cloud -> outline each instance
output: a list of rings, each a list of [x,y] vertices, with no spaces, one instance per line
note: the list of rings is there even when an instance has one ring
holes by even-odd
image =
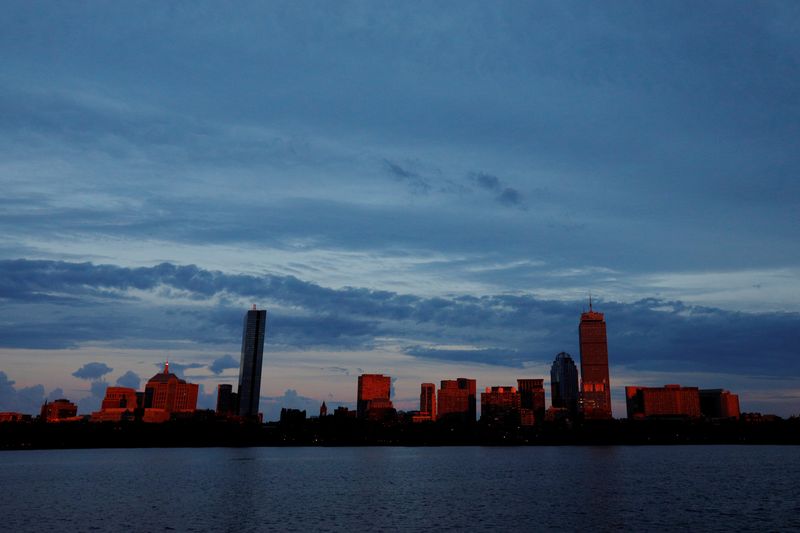
[[[38,414],[45,399],[45,391],[44,386],[40,384],[20,389],[15,388],[15,381],[9,379],[5,372],[0,371],[0,411],[4,411],[19,412],[27,414]]]
[[[94,362],[87,363],[71,374],[79,379],[92,380],[98,379],[107,374],[113,371],[113,369],[104,363]]]
[[[516,189],[511,187],[505,186],[497,176],[482,172],[479,172],[470,174],[471,180],[478,185],[481,189],[495,193],[495,200],[502,205],[509,207],[524,207],[523,198],[522,194]]]
[[[484,189],[492,191],[501,191],[501,186],[499,178],[493,175],[487,174],[482,172],[478,172],[473,175],[473,179],[477,185]]]
[[[227,354],[223,356],[214,360],[208,367],[214,374],[219,375],[226,369],[239,368],[240,364],[235,358]]]
[[[141,378],[137,374],[132,371],[128,371],[116,379],[116,385],[123,387],[127,387],[132,388],[138,390],[140,386],[141,382]]]
[[[416,172],[402,167],[397,163],[384,159],[383,161],[387,172],[397,181],[401,181],[407,183],[412,192],[416,194],[428,194],[432,189],[431,183]]]
[[[584,302],[543,299],[531,294],[429,297],[356,287],[328,288],[291,276],[234,274],[166,263],[152,267],[132,268],[86,263],[0,260],[0,279],[13,279],[16,287],[0,311],[0,340],[17,347],[38,347],[39,336],[19,334],[28,327],[47,328],[49,345],[70,345],[100,341],[129,346],[160,347],[190,343],[222,345],[239,342],[245,302],[256,301],[268,309],[267,344],[273,349],[369,350],[387,345],[416,357],[517,367],[528,362],[549,362],[559,351],[577,353],[577,325]],[[800,322],[800,314],[784,312],[742,313],[666,299],[648,298],[632,302],[596,301],[596,308],[606,312],[611,362],[640,370],[725,371],[775,376],[800,375],[800,363],[792,352]],[[176,373],[215,365],[171,362],[170,369]],[[111,371],[104,365],[92,372],[89,366],[87,379],[97,378]],[[53,292],[80,304],[41,299]],[[440,345],[469,345],[469,350],[441,350]],[[109,298],[116,302],[110,309],[106,302]]]

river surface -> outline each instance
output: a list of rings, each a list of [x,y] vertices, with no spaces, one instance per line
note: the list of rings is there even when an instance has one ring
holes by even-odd
[[[540,531],[544,530],[661,531],[800,530],[800,446],[717,446],[613,447],[441,447],[137,449],[22,451],[0,452],[1,514],[3,531],[370,531],[403,530]]]

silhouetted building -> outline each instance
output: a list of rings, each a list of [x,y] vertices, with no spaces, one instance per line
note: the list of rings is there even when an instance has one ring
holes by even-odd
[[[41,409],[40,416],[43,421],[50,422],[57,422],[65,420],[77,418],[77,406],[73,403],[66,399],[58,399],[51,402],[45,402]]]
[[[199,388],[198,384],[191,384],[169,372],[169,365],[167,361],[162,372],[155,375],[148,381],[145,387],[144,404],[145,409],[158,409],[170,413],[190,413],[195,411],[196,407]]]
[[[339,406],[334,409],[333,416],[338,419],[347,418],[355,418],[357,414],[357,411],[352,411],[347,407],[343,406]]]
[[[499,386],[497,387],[487,387],[481,395],[481,421],[493,424],[519,424],[520,412],[521,396],[515,387],[507,386]]]
[[[693,418],[701,416],[699,395],[697,387],[683,387],[674,384],[661,387],[643,387],[629,386],[625,387],[626,395],[627,414],[629,419],[656,417],[684,417]]]
[[[574,417],[578,411],[578,401],[579,387],[578,370],[573,360],[569,354],[565,352],[561,352],[556,357],[551,367],[551,405],[555,408],[562,408],[567,410],[568,414]]]
[[[463,421],[472,422],[476,421],[476,379],[458,378],[454,380],[442,380],[437,399],[437,419],[459,419]]]
[[[424,383],[421,385],[420,404],[420,411],[419,416],[421,417],[428,416],[430,420],[435,420],[437,415],[436,388],[434,383]]]
[[[527,411],[530,411],[535,421],[539,422],[544,420],[545,410],[546,410],[545,393],[543,385],[543,379],[517,379],[518,391],[520,398],[520,408],[525,410],[525,423],[522,425],[530,425],[529,414]]]
[[[359,418],[383,418],[387,411],[393,410],[393,406],[390,399],[391,389],[391,377],[379,374],[363,374],[358,377],[357,402],[357,413]]]
[[[240,416],[250,418],[258,418],[261,383],[263,352],[267,314],[266,310],[257,310],[254,304],[253,309],[246,312],[244,319],[238,389],[238,412]]]
[[[579,329],[581,376],[580,403],[580,409],[585,419],[612,419],[606,325],[603,314],[592,310],[591,298],[589,312],[582,313]]]
[[[721,389],[705,389],[699,391],[699,395],[700,407],[702,415],[709,418],[739,418],[740,414],[739,397],[729,391]]]
[[[319,417],[321,418],[327,416],[328,410],[325,401],[323,401],[320,407],[319,413]]]
[[[218,384],[218,390],[216,408],[216,414],[222,416],[238,415],[237,394],[233,392],[233,386],[230,384]]]
[[[306,411],[292,408],[282,408],[281,410],[279,422],[281,426],[296,427],[302,427],[302,426],[306,419]]]

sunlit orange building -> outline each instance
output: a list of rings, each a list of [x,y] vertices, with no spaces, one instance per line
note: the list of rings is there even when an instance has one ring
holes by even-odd
[[[603,313],[593,311],[590,298],[589,311],[582,313],[579,328],[581,379],[581,384],[579,400],[581,411],[585,419],[608,419],[612,418],[606,326]]]
[[[135,389],[126,387],[108,387],[99,411],[92,413],[91,417],[91,421],[98,422],[120,421],[124,419],[133,419],[134,413],[138,406],[137,393]]]
[[[393,410],[393,406],[390,399],[391,389],[391,377],[380,374],[363,374],[358,377],[357,402],[357,416],[360,418],[366,418]]]
[[[51,402],[45,402],[41,409],[40,416],[41,420],[48,422],[58,422],[68,420],[73,420],[77,419],[77,406],[72,402],[66,399],[58,399]]]
[[[684,417],[695,418],[701,416],[699,391],[697,387],[683,387],[673,384],[662,387],[642,387],[630,386],[626,387],[626,402],[628,418],[632,419],[654,417]]]
[[[437,415],[436,386],[432,383],[421,383],[420,404],[420,410],[419,417],[429,416],[429,420],[435,420]]]
[[[197,384],[191,384],[169,372],[169,365],[167,361],[162,372],[157,374],[150,379],[145,386],[144,403],[144,409],[162,409],[168,413],[183,412],[192,412],[196,410],[199,387]]]
[[[474,422],[476,418],[476,379],[458,378],[454,380],[442,380],[437,399],[437,419],[452,418],[458,418],[465,421]]]

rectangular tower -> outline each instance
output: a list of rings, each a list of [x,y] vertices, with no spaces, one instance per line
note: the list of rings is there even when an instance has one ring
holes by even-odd
[[[248,311],[244,318],[244,322],[240,365],[238,390],[239,416],[253,418],[258,417],[261,380],[263,352],[267,314],[266,310],[257,310],[255,304],[252,310]]]
[[[436,393],[436,388],[434,383],[424,383],[421,385],[420,404],[420,414],[427,414],[430,418],[430,420],[435,420],[437,412]]]
[[[581,388],[580,393],[581,411],[585,419],[612,419],[606,327],[603,313],[594,312],[590,301],[590,307],[588,312],[582,313],[579,328],[580,357],[581,373]]]
[[[392,409],[392,404],[390,400],[391,388],[391,377],[380,374],[363,374],[358,377],[357,404],[357,416],[360,418],[366,418],[370,409],[378,410],[381,409]]]

